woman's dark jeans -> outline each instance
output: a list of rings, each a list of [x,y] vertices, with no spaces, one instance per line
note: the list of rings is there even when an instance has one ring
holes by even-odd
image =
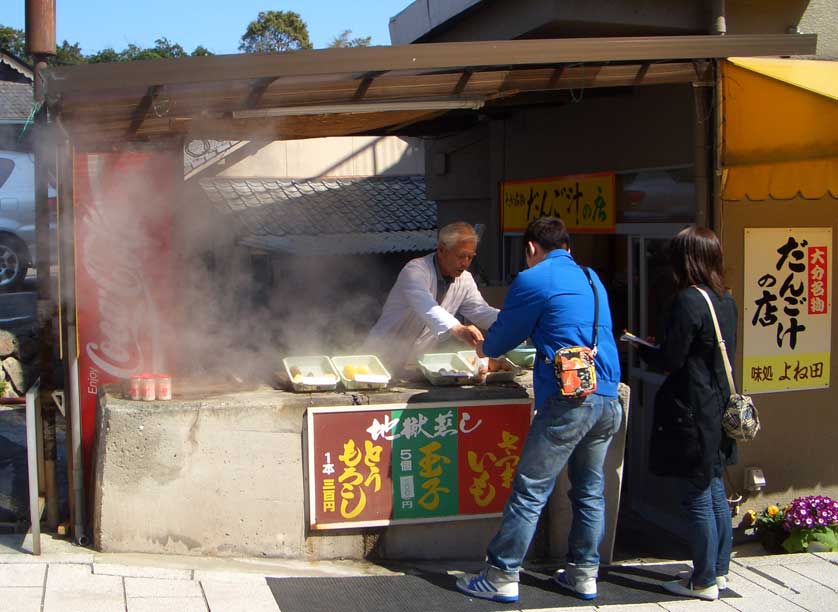
[[[692,582],[694,587],[703,588],[715,585],[717,576],[724,576],[728,575],[732,546],[732,522],[730,510],[721,478],[714,477],[707,488],[701,489],[688,480],[683,480],[683,506],[687,513],[688,538],[693,564]]]

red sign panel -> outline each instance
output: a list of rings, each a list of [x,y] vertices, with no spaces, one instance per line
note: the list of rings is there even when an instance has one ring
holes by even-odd
[[[94,435],[97,396],[100,385],[142,373],[164,373],[167,369],[163,327],[173,285],[172,252],[170,246],[175,170],[180,163],[173,154],[159,152],[125,153],[79,153],[74,158],[74,189],[76,264],[76,284],[82,441],[86,474],[89,479]]]
[[[807,248],[808,276],[808,314],[828,314],[828,275],[829,255],[827,246],[811,246]]]
[[[479,517],[500,514],[511,490],[512,481],[531,419],[531,400],[502,400],[496,401],[435,404],[403,404],[360,407],[313,408],[308,411],[309,493],[309,523],[313,529],[342,528]]]

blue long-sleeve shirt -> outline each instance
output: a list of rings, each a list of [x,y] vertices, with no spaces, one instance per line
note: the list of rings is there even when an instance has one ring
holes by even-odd
[[[567,250],[557,249],[549,252],[544,260],[533,267],[521,272],[512,283],[498,318],[486,334],[483,350],[487,356],[498,357],[530,337],[538,352],[534,367],[535,408],[537,409],[552,395],[560,393],[551,363],[558,348],[592,345],[594,314],[594,296],[584,272],[574,261]],[[595,361],[597,380],[596,394],[616,398],[620,374],[619,358],[612,330],[611,314],[606,291],[596,273],[589,270],[599,298],[598,347]],[[545,357],[551,362],[545,364]]]

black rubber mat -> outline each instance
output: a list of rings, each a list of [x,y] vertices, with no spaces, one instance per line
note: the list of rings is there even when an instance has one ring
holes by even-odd
[[[424,573],[396,576],[277,578],[268,578],[267,582],[282,612],[448,612],[452,611],[483,612],[621,604],[655,603],[682,599],[667,592],[660,586],[660,582],[678,577],[679,572],[690,569],[681,563],[649,566],[614,566],[601,568],[597,599],[586,602],[575,597],[554,584],[549,575],[529,571],[521,573],[520,600],[515,604],[506,604],[471,598],[456,590],[456,576],[442,573]],[[723,597],[739,597],[728,589]]]

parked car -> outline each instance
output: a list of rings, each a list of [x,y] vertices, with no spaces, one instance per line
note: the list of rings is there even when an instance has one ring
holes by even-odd
[[[0,150],[0,291],[10,291],[18,288],[24,280],[29,268],[34,267],[36,254],[35,239],[34,156],[30,153],[4,150]],[[47,192],[52,204],[54,203],[55,191],[51,186]]]

